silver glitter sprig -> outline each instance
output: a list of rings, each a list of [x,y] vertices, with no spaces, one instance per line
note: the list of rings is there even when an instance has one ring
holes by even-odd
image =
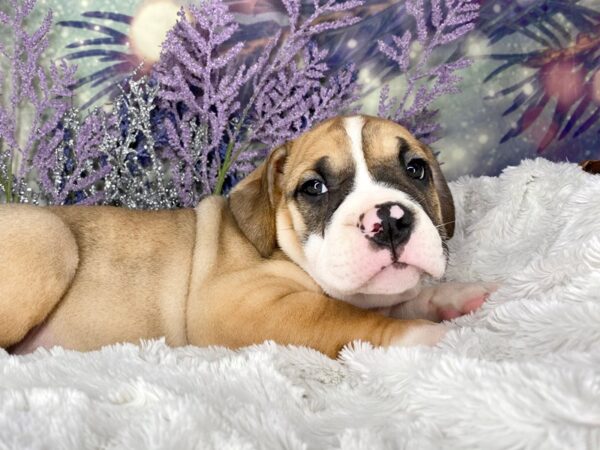
[[[179,206],[177,194],[173,188],[173,183],[168,174],[168,162],[157,154],[157,143],[154,135],[153,116],[156,106],[155,99],[158,87],[143,76],[138,80],[131,79],[127,90],[122,90],[122,94],[115,100],[103,142],[101,143],[100,150],[106,157],[111,170],[106,176],[103,187],[104,195],[103,203],[131,208],[150,209],[158,209],[173,208]]]
[[[10,183],[11,195],[13,201],[21,203],[38,204],[44,203],[40,196],[39,192],[30,185],[32,184],[24,178],[18,178],[9,170],[9,164],[12,163],[9,152],[0,152],[0,180],[3,180],[0,184],[0,203],[5,203],[8,196],[6,190],[8,184],[5,182],[12,176],[12,182]]]
[[[173,181],[169,175],[170,161],[157,153],[160,146],[155,136],[161,119],[156,117],[156,85],[144,77],[137,80],[130,80],[126,89],[122,89],[121,95],[115,99],[110,113],[96,108],[83,119],[79,110],[71,109],[65,113],[52,137],[41,144],[32,161],[31,179],[35,190],[22,179],[14,179],[15,192],[19,195],[19,201],[44,204],[101,204],[140,209],[163,209],[181,206]],[[3,159],[0,163],[0,176],[7,177],[7,162]]]

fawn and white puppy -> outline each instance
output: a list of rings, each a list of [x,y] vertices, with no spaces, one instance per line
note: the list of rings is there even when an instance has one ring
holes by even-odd
[[[164,336],[170,345],[222,345],[235,348],[270,339],[280,343],[310,346],[334,357],[346,343],[359,339],[383,346],[393,345],[436,344],[446,331],[445,326],[431,322],[463,314],[479,307],[494,286],[486,284],[441,284],[423,289],[421,279],[442,277],[446,264],[444,241],[454,234],[454,209],[451,194],[432,152],[398,124],[372,117],[352,116],[331,119],[277,149],[227,197],[207,197],[193,210],[137,211],[108,207],[2,205],[0,211],[0,346],[14,353],[27,353],[38,347],[60,346],[85,351],[109,344]]]

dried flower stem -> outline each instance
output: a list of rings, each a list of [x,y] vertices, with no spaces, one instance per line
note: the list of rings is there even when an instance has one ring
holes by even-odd
[[[232,165],[235,161],[241,152],[240,150],[233,158],[232,156],[233,152],[236,142],[232,139],[227,145],[225,157],[220,167],[219,168],[215,185],[213,192],[214,195],[221,195],[223,191],[223,187],[227,174],[231,168]],[[232,132],[233,136],[238,136],[244,122],[243,118],[237,123],[233,133]],[[250,146],[248,145],[245,149],[246,149]]]

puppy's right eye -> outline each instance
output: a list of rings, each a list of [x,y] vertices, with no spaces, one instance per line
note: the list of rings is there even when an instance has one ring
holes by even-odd
[[[327,186],[321,181],[317,179],[311,179],[302,184],[300,188],[300,192],[310,196],[319,196],[328,192]]]
[[[427,173],[427,164],[422,158],[416,158],[407,163],[406,168],[407,173],[409,177],[419,180],[423,181],[426,177]]]

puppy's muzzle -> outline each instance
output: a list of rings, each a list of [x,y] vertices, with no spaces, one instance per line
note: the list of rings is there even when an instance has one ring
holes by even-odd
[[[398,254],[398,248],[404,244],[409,240],[413,228],[414,220],[414,215],[409,209],[398,203],[390,202],[377,205],[373,208],[360,216],[359,223],[359,227],[367,239],[370,240],[380,247],[389,249],[396,261]]]

